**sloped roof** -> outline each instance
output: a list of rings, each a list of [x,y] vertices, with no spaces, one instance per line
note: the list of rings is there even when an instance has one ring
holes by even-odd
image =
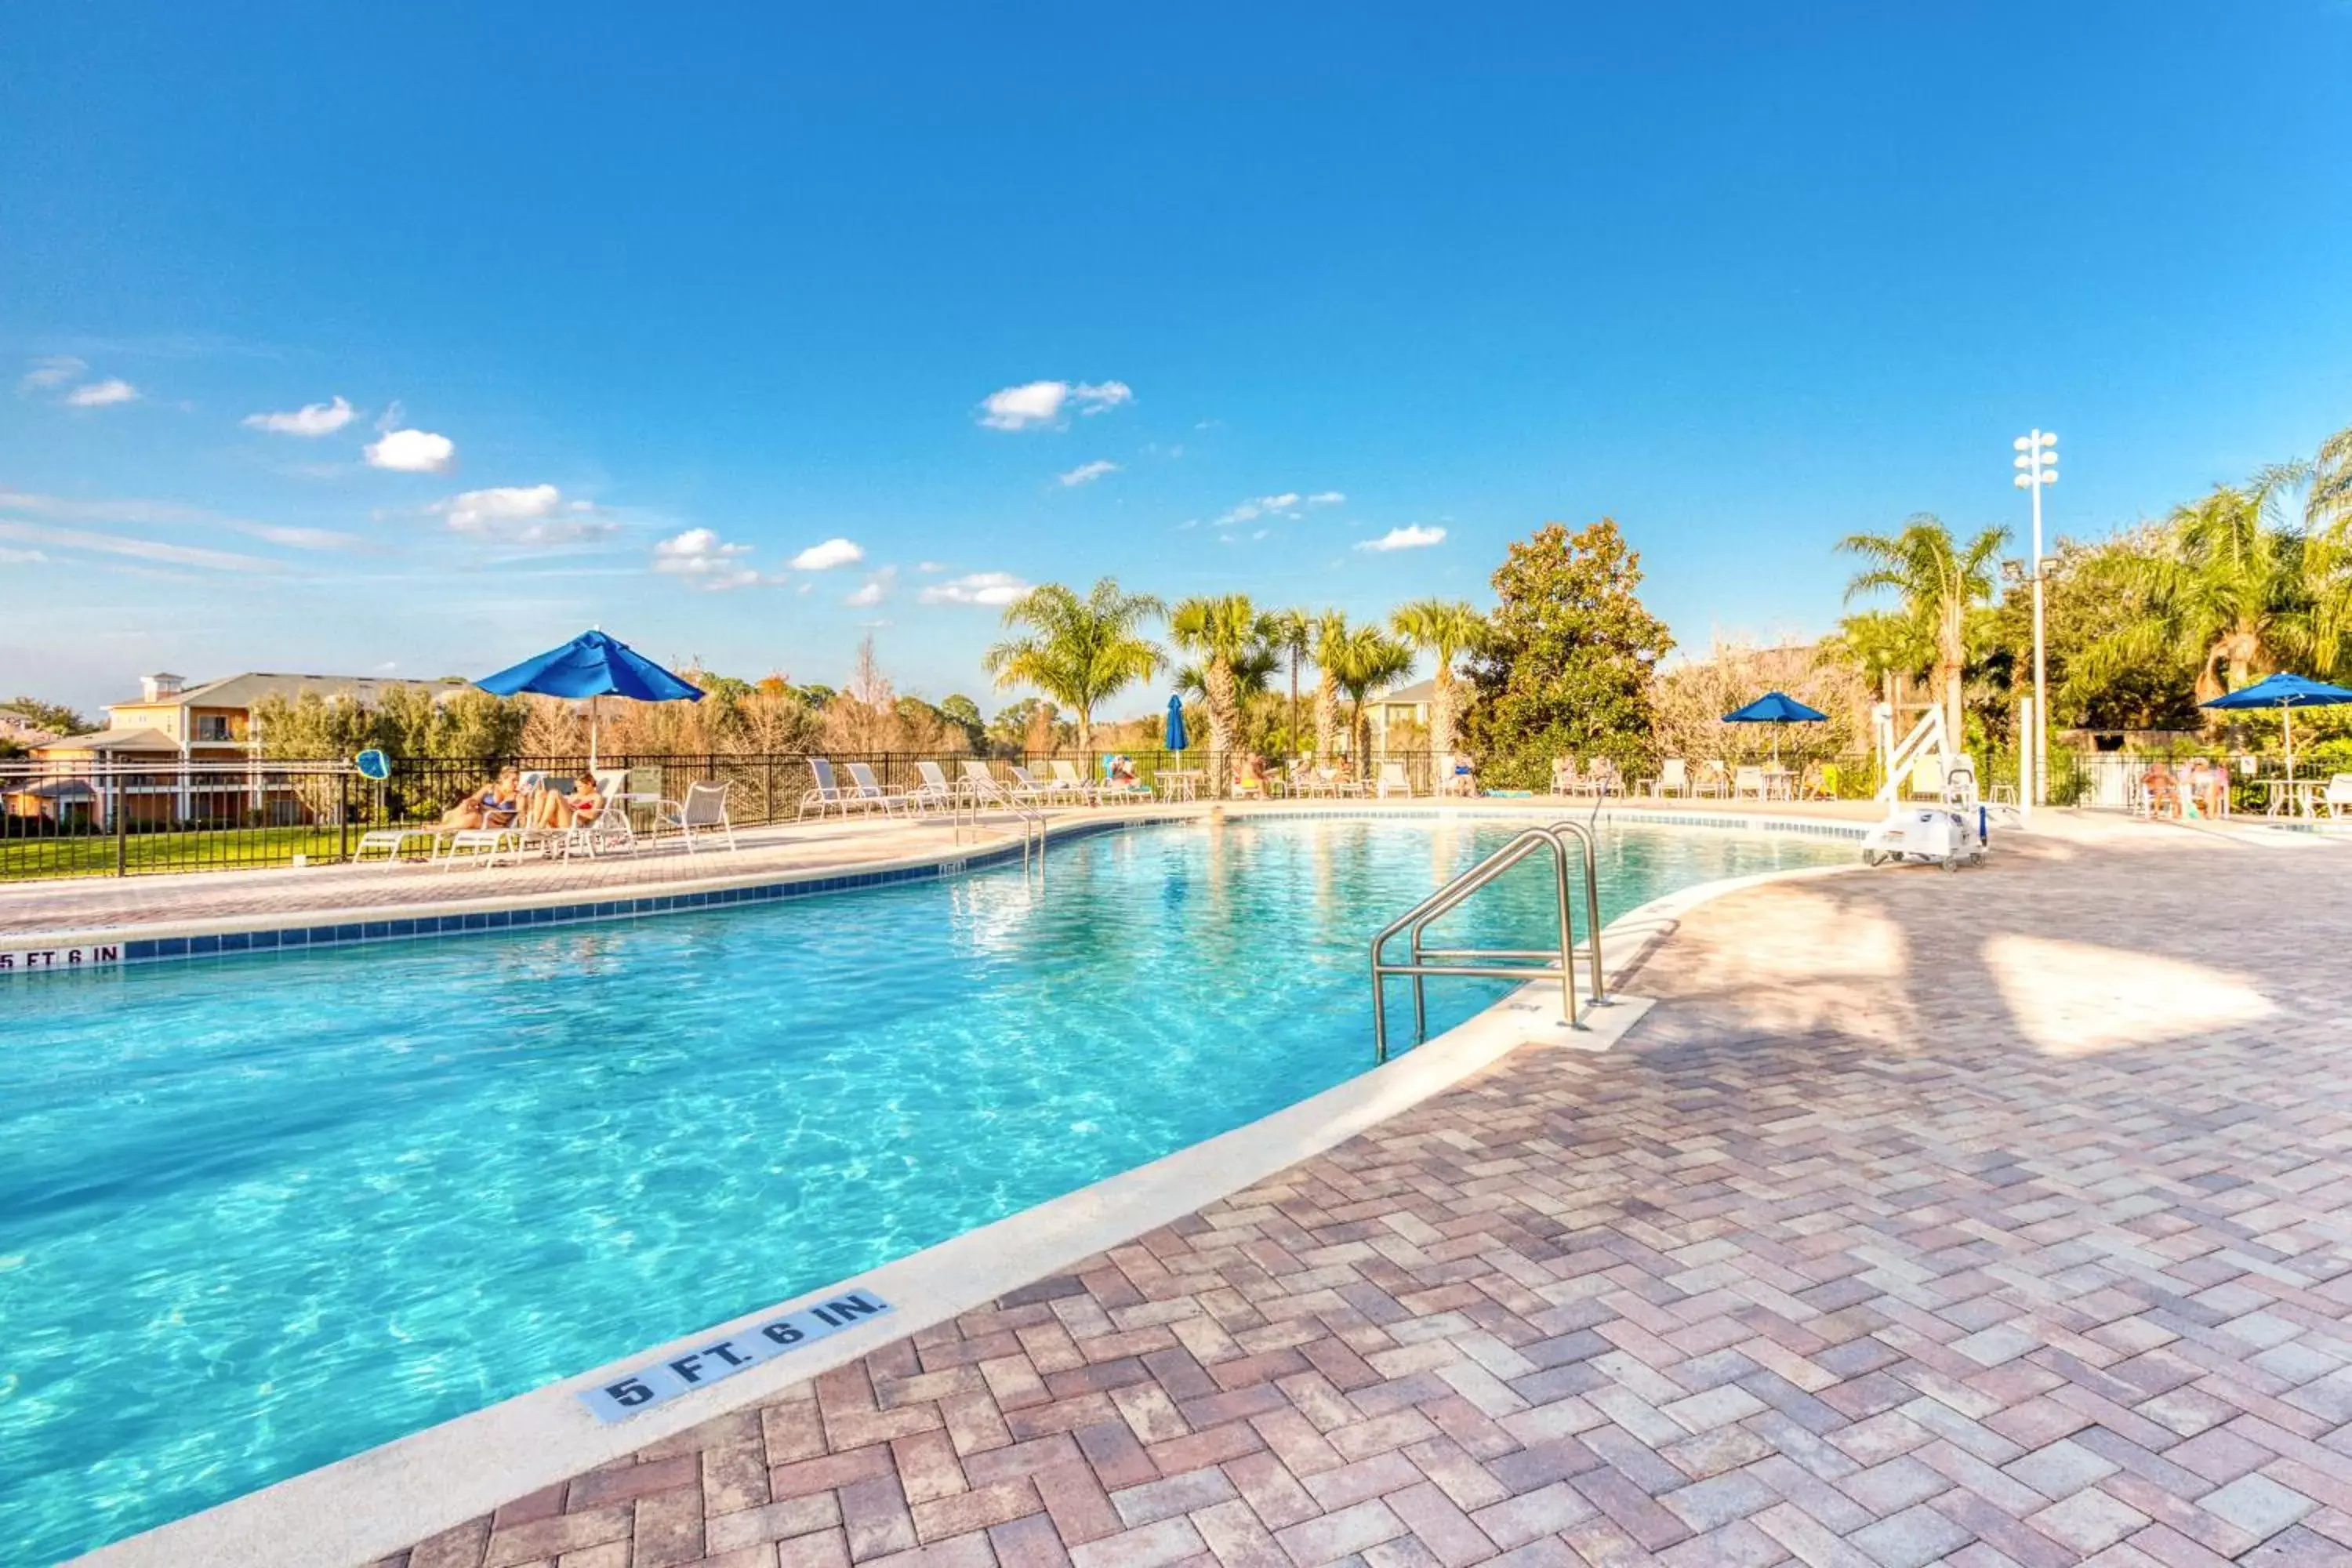
[[[293,701],[307,692],[325,699],[346,693],[366,706],[375,704],[386,691],[402,689],[421,689],[436,694],[469,689],[462,681],[269,672],[247,672],[182,689],[178,693],[156,699],[157,703],[236,708],[248,708],[272,694]],[[110,706],[146,705],[144,698],[132,698]]]
[[[109,730],[63,738],[50,743],[50,748],[86,751],[126,751],[178,753],[181,746],[167,736],[152,728],[110,729]]]
[[[1433,677],[1386,692],[1371,700],[1372,703],[1382,705],[1410,705],[1429,703],[1433,700],[1435,683]]]

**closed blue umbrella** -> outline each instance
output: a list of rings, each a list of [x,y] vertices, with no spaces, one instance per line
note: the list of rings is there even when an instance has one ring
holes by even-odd
[[[591,768],[596,763],[598,724],[594,699],[611,694],[645,701],[700,700],[705,694],[699,689],[599,630],[591,629],[564,645],[474,682],[481,688],[501,697],[526,692],[590,700],[592,720]]]
[[[1790,722],[1819,722],[1827,721],[1826,714],[1797,701],[1778,691],[1773,691],[1724,716],[1724,722],[1786,724]],[[1780,731],[1774,732],[1773,754],[1774,765],[1778,767]]]
[[[1166,711],[1164,742],[1168,750],[1181,753],[1189,744],[1181,697],[1171,696],[1169,700]]]
[[[2292,781],[2294,768],[2291,712],[2294,707],[2352,704],[2352,690],[2284,672],[2269,676],[2249,687],[2202,702],[2202,708],[2228,710],[2280,709],[2284,733],[2285,773]]]

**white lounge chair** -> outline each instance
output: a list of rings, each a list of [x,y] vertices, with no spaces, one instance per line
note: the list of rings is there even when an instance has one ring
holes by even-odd
[[[950,809],[958,793],[940,763],[920,760],[916,764],[920,782],[909,795],[919,809],[930,810]]]
[[[2333,774],[2327,784],[2315,798],[2315,812],[2323,811],[2332,819],[2342,819],[2352,807],[2352,773],[2338,773]]]
[[[1365,789],[1360,782],[1347,775],[1337,765],[1318,765],[1313,772],[1316,782],[1313,787],[1317,793],[1328,794],[1337,797],[1362,797]]]
[[[1152,793],[1150,787],[1139,779],[1121,781],[1110,776],[1112,759],[1103,758],[1104,776],[1094,784],[1095,792],[1098,801],[1107,801],[1116,798],[1150,798]]]
[[[1558,796],[1572,796],[1581,792],[1583,782],[1576,760],[1566,757],[1555,757],[1551,768],[1550,793]]]
[[[1669,758],[1661,763],[1659,774],[1649,782],[1647,793],[1659,800],[1676,794],[1688,797],[1693,791],[1686,761],[1681,758]]]
[[[627,770],[598,770],[593,775],[600,805],[595,812],[578,820],[561,836],[558,847],[566,858],[578,852],[593,857],[601,852],[614,851],[635,854],[639,845],[628,813]]]
[[[1079,773],[1074,762],[1065,759],[1054,759],[1049,764],[1053,775],[1048,786],[1052,792],[1078,801],[1083,804],[1094,804],[1098,797],[1097,788]]]
[[[1720,796],[1728,793],[1730,786],[1729,776],[1724,763],[1717,760],[1709,760],[1702,763],[1692,793],[1695,797]]]
[[[1607,756],[1589,760],[1585,775],[1585,788],[1597,798],[1605,798],[1612,795],[1621,795],[1625,793],[1622,775],[1615,762]]]
[[[689,854],[698,852],[702,838],[714,836],[722,838],[730,852],[736,848],[726,804],[729,785],[724,782],[698,781],[689,784],[683,802],[664,802],[657,813],[656,826],[677,830]]]
[[[955,786],[976,802],[1002,803],[1008,798],[1005,786],[991,771],[987,763],[977,759],[964,759],[960,765],[960,774]]]
[[[827,808],[835,809],[845,816],[854,803],[850,795],[840,786],[829,760],[820,757],[809,757],[808,761],[814,781],[814,787],[804,793],[800,804],[798,816],[803,819],[814,811],[820,818]]]
[[[1731,798],[1736,800],[1751,794],[1760,804],[1766,797],[1766,783],[1762,768],[1759,765],[1742,764],[1736,769],[1731,788]]]
[[[1009,798],[1027,801],[1034,805],[1053,803],[1055,790],[1038,781],[1024,766],[1018,764],[1006,764],[1014,783],[1004,790]]]
[[[853,803],[861,803],[870,809],[880,809],[887,816],[902,808],[918,814],[922,808],[911,795],[886,791],[877,779],[870,765],[862,762],[854,762],[846,764],[852,782]]]
[[[1411,799],[1414,794],[1403,763],[1400,761],[1390,760],[1381,763],[1375,787],[1377,797],[1384,799],[1397,794]]]

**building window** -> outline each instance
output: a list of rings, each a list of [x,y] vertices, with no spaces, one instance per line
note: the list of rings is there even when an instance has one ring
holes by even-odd
[[[194,719],[194,739],[199,742],[227,742],[232,739],[229,718],[225,715],[200,715]]]

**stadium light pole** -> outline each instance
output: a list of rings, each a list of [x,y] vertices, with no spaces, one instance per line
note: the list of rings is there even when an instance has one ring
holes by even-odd
[[[2035,733],[2024,739],[2023,754],[2031,758],[2032,787],[2026,797],[2033,806],[2047,805],[2046,737],[2048,729],[2044,623],[2044,581],[2046,576],[2042,536],[2042,489],[2057,480],[2056,435],[2037,429],[2014,440],[2014,486],[2030,491],[2032,506],[2032,664]]]

